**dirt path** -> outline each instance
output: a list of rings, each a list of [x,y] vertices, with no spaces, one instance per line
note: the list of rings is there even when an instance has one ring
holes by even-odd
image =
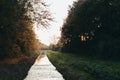
[[[63,76],[59,73],[49,60],[47,56],[45,55],[40,55],[36,60],[32,67],[30,69],[28,73],[28,74],[24,80],[64,80]]]

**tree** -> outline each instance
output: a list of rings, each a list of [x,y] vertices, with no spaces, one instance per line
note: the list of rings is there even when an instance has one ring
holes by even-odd
[[[49,22],[54,20],[53,19],[53,18],[49,10],[49,5],[44,2],[46,1],[42,0],[27,0],[26,3],[25,7],[27,10],[27,15],[32,21],[32,22],[36,23],[39,28],[39,26],[42,27],[46,28],[50,25]],[[25,0],[21,1],[23,2]]]
[[[62,30],[62,34],[61,41],[63,44],[63,51],[74,52],[80,52],[86,54],[84,53],[91,55],[96,55],[108,57],[116,57],[120,56],[119,51],[120,53],[120,45],[119,47],[120,41],[120,31],[119,33],[120,27],[120,18],[119,20],[120,15],[120,11],[119,7],[120,5],[120,1],[118,0],[79,0],[76,2],[74,2],[73,6],[70,8],[68,16],[63,26]]]
[[[45,27],[50,19],[49,19],[50,14],[48,10],[45,9],[46,6],[45,3],[42,3],[42,0],[38,1],[41,3],[40,6],[44,6],[44,8],[45,10],[42,9],[45,13],[39,12],[39,13],[33,8],[35,8],[34,5],[37,0],[34,0],[33,2],[30,0],[1,0],[0,3],[0,59],[8,57],[17,57],[22,54],[26,54],[28,55],[32,53],[35,53],[39,51],[39,45],[37,44],[40,44],[38,40],[37,41],[36,36],[33,30],[33,22],[36,21],[36,22],[39,21],[34,19],[36,19],[35,15],[36,16],[38,17],[40,21],[38,23],[41,21],[41,23],[45,23],[40,25],[45,25]],[[49,14],[49,15],[44,14],[47,13]],[[34,13],[33,15],[31,14]],[[45,16],[47,17],[42,17]],[[35,17],[32,17],[33,16]],[[52,20],[52,17],[51,18]]]

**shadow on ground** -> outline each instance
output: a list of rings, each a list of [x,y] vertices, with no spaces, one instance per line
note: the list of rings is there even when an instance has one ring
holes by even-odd
[[[34,56],[27,58],[23,59],[20,61],[14,64],[4,63],[0,63],[0,80],[24,80],[24,79],[26,76],[30,68],[33,64],[38,55],[34,55]]]

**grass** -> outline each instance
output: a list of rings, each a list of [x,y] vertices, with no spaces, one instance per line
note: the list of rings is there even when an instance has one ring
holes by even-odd
[[[47,51],[47,54],[50,60],[63,75],[63,76],[65,79],[66,80],[120,80],[120,63],[119,61],[115,62],[117,61],[108,61],[92,58],[82,57],[77,55],[71,54],[62,53],[55,51],[49,51],[51,50]]]
[[[21,56],[20,57],[16,59],[17,58],[5,59],[4,61],[0,61],[0,80],[23,80],[26,76],[30,68],[34,62],[36,58],[38,55],[32,55],[28,57],[28,56],[23,55]]]

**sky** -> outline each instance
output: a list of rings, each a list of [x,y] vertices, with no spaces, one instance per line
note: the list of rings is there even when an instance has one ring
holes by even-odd
[[[52,22],[50,26],[50,28],[46,29],[35,29],[36,35],[37,33],[37,38],[40,39],[41,42],[47,45],[50,45],[51,43],[56,44],[58,40],[58,36],[59,38],[61,33],[60,30],[61,26],[62,28],[63,22],[63,21],[67,16],[68,11],[69,7],[67,6],[72,5],[73,1],[77,1],[75,0],[46,0],[46,3],[49,4],[50,4],[50,11],[55,19],[55,22]]]

